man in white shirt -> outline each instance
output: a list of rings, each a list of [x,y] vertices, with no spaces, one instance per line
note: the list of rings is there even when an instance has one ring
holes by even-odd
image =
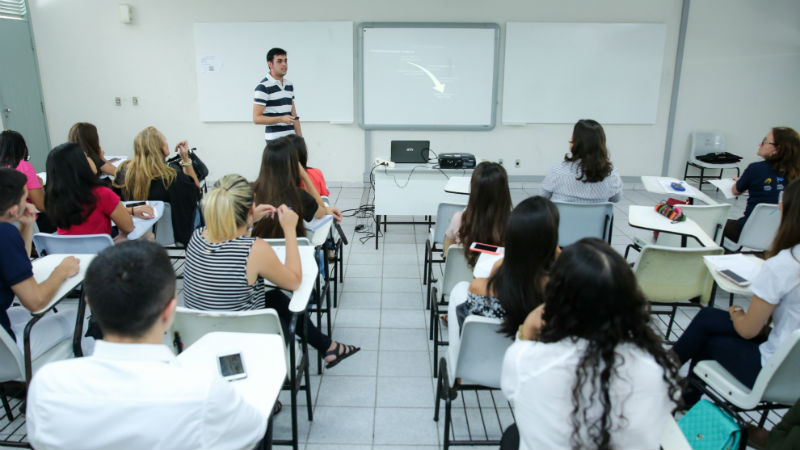
[[[93,356],[51,363],[43,367],[34,377],[28,393],[27,431],[30,442],[36,449],[238,449],[253,448],[265,436],[267,417],[248,403],[215,372],[202,372],[181,366],[162,340],[173,319],[176,307],[175,275],[166,252],[154,242],[130,241],[106,249],[97,256],[89,267],[84,281],[87,301],[104,334],[104,340],[98,341]]]

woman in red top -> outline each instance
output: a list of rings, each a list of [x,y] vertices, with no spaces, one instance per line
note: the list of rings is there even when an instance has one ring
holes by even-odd
[[[58,234],[73,235],[100,234],[111,234],[111,220],[115,222],[123,237],[134,229],[131,215],[144,218],[153,214],[152,206],[144,205],[133,208],[127,208],[120,202],[120,198],[110,189],[102,185],[96,175],[94,164],[85,154],[77,143],[65,143],[54,148],[48,156],[46,164],[47,182],[45,189],[45,203],[48,216],[57,227]]]

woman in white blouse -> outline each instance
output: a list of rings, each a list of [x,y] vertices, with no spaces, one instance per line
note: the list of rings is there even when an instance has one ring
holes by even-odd
[[[589,119],[582,119],[575,124],[570,142],[570,152],[566,155],[563,161],[553,166],[543,181],[540,190],[541,195],[554,201],[585,203],[617,202],[621,199],[623,186],[622,181],[617,170],[610,161],[606,144],[606,137],[602,126],[596,121]]]
[[[667,419],[675,405],[673,400],[678,396],[677,369],[663,348],[661,340],[648,325],[648,306],[626,261],[602,240],[587,238],[563,249],[551,270],[542,305],[531,312],[521,327],[517,339],[506,352],[502,369],[501,384],[503,392],[512,403],[520,436],[520,449],[657,449]]]

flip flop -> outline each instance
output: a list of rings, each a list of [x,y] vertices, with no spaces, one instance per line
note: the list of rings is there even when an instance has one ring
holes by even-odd
[[[323,358],[330,356],[336,356],[336,359],[325,364],[326,370],[335,366],[341,361],[350,356],[356,353],[360,350],[360,347],[351,346],[340,344],[342,343],[337,342],[335,347],[332,350],[325,352]],[[344,347],[345,352],[340,354],[340,349]],[[346,350],[351,349],[350,352]]]

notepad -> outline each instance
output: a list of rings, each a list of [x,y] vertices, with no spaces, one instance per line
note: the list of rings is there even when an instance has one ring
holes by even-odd
[[[711,180],[707,181],[713,185],[722,192],[726,199],[730,199],[735,197],[732,192],[732,188],[735,184],[735,180],[728,178],[723,179]]]

